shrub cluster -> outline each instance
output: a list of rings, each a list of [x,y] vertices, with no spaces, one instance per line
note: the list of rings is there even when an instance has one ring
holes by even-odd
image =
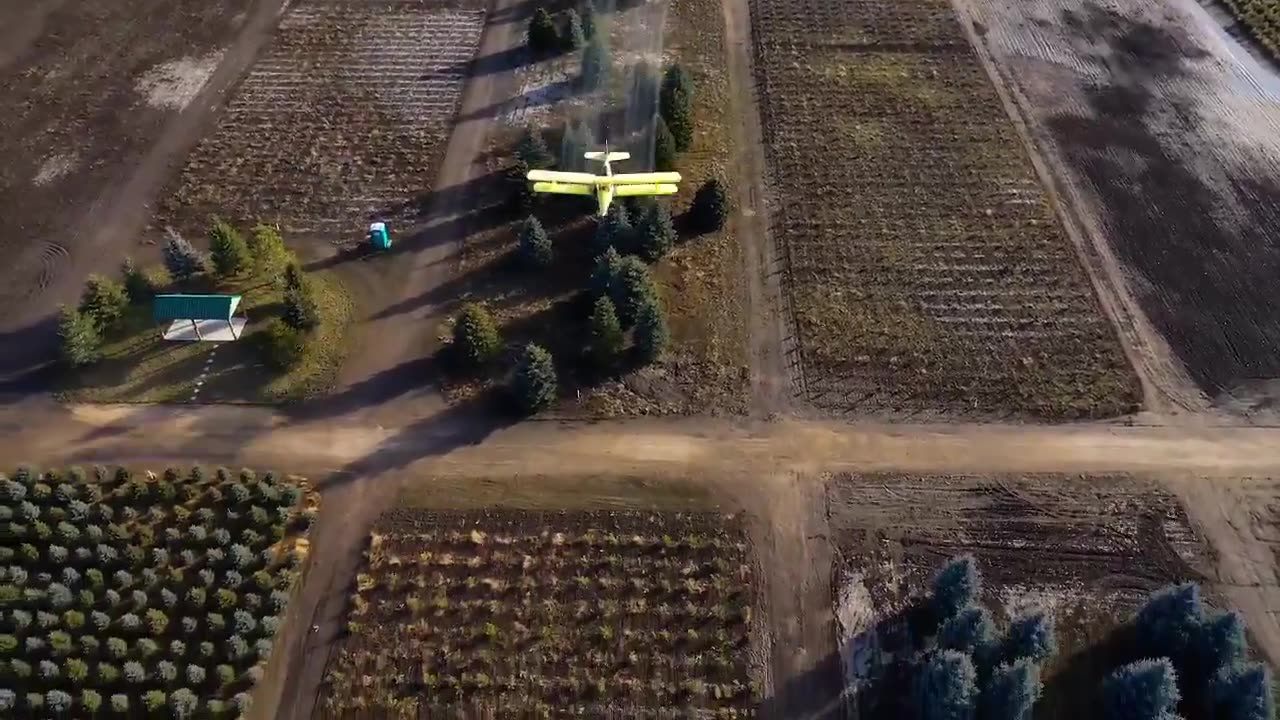
[[[167,717],[226,717],[261,670],[289,596],[295,558],[280,551],[279,542],[306,529],[301,507],[302,489],[268,474],[190,471],[167,470],[162,477],[96,468],[91,478],[81,470],[40,473],[24,468],[7,477],[0,475],[0,530],[6,539],[0,564],[0,709],[19,710],[23,715],[87,717],[103,709],[125,717],[163,711]]]

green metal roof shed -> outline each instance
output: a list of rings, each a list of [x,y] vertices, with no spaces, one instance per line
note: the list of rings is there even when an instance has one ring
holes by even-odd
[[[159,294],[154,297],[153,316],[157,322],[177,320],[230,320],[241,301],[241,295],[205,294]]]
[[[169,340],[221,341],[238,339],[245,324],[245,319],[233,317],[242,300],[240,294],[161,294],[155,296],[153,304],[153,318],[158,323],[172,323],[162,335]]]

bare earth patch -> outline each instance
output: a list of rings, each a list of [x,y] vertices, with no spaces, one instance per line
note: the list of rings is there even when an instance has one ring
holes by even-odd
[[[213,51],[199,58],[186,57],[163,63],[154,67],[139,77],[135,86],[137,91],[146,97],[148,104],[153,107],[174,110],[181,110],[194,99],[217,67],[222,57],[222,51]]]

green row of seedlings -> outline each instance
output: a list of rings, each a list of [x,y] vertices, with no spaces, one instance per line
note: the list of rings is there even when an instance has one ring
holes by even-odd
[[[171,469],[160,475],[134,476],[125,469],[96,468],[91,478],[80,468],[42,474],[26,468],[0,480],[0,599],[0,708],[17,716],[87,716],[104,709],[121,718],[159,713],[174,717],[232,717],[247,710],[253,685],[260,679],[302,558],[290,548],[309,528],[315,513],[304,506],[315,499],[301,485],[245,470],[236,477],[224,468],[207,477],[199,467],[187,472]]]
[[[119,280],[93,274],[88,278],[79,306],[62,308],[59,327],[62,358],[69,367],[81,367],[101,361],[104,343],[124,332],[129,307],[147,305],[159,291],[206,292],[216,285],[237,285],[253,277],[262,277],[284,289],[282,311],[267,330],[262,346],[265,361],[284,371],[299,361],[309,334],[321,321],[313,290],[294,253],[287,248],[277,228],[262,223],[254,228],[247,241],[235,227],[213,216],[208,234],[211,251],[207,254],[195,248],[188,240],[171,230],[162,248],[165,273],[143,270],[126,257],[121,267]]]

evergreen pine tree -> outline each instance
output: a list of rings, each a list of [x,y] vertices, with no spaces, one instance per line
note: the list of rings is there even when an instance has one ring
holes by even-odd
[[[281,318],[292,328],[302,331],[310,330],[319,324],[319,311],[308,283],[300,287],[286,289],[284,296],[284,307]]]
[[[625,206],[619,202],[615,202],[610,205],[606,215],[602,218],[597,218],[597,226],[594,238],[594,245],[597,252],[604,252],[609,248],[616,248],[622,253],[629,252],[634,246],[634,229],[631,223]]]
[[[574,51],[583,47],[586,41],[582,21],[577,11],[570,8],[566,13],[565,24],[560,39],[561,47],[567,51]]]
[[[933,579],[931,604],[935,617],[940,621],[945,621],[967,606],[976,605],[981,601],[982,578],[976,562],[972,555],[962,555],[952,559],[940,569]]]
[[[1028,658],[1022,658],[1012,665],[1002,664],[995,669],[980,696],[981,719],[986,720],[1032,720],[1035,701],[1039,699],[1042,688],[1038,665]]]
[[[615,248],[609,247],[600,255],[596,259],[595,264],[589,280],[589,289],[593,296],[610,296],[618,273],[621,269],[622,257]]]
[[[913,701],[919,720],[964,720],[973,716],[977,698],[976,672],[968,655],[952,650],[945,650],[930,655],[919,669],[913,692]]]
[[[1162,720],[1173,716],[1180,698],[1175,670],[1167,658],[1162,658],[1131,663],[1112,672],[1102,684],[1104,720]]]
[[[117,326],[128,306],[129,300],[124,288],[121,284],[95,274],[89,276],[80,303],[80,312],[91,318],[100,333],[104,333]]]
[[[1209,707],[1215,720],[1275,720],[1275,705],[1273,696],[1271,672],[1267,666],[1261,663],[1236,663],[1221,668],[1214,676],[1209,689]]]
[[[257,270],[274,278],[284,268],[297,262],[296,257],[289,251],[277,229],[269,225],[260,224],[253,229],[248,245],[248,249]]]
[[[527,214],[531,213],[536,203],[536,195],[533,191],[527,175],[531,168],[526,162],[518,158],[513,166],[509,167],[506,173],[506,180],[511,193],[510,195],[512,208],[520,214]]]
[[[580,16],[582,27],[584,40],[589,41],[593,39],[596,33],[597,22],[595,6],[592,0],[582,0],[578,14]]]
[[[653,302],[647,302],[641,307],[635,328],[635,345],[642,360],[647,363],[657,360],[665,350],[669,342],[669,333],[665,315],[660,304],[655,298]]]
[[[676,149],[681,152],[688,150],[692,146],[693,133],[692,86],[689,78],[681,66],[673,65],[665,72],[659,97],[660,114],[665,120],[674,139]]]
[[[243,238],[236,229],[216,216],[211,219],[211,226],[208,233],[210,243],[212,263],[217,274],[223,278],[234,276],[248,267],[250,258],[248,248]]]
[[[545,8],[539,6],[531,17],[527,33],[527,41],[530,48],[536,53],[541,54],[551,51],[558,45],[558,34],[553,20]]]
[[[172,278],[179,281],[185,281],[206,270],[206,257],[198,251],[184,238],[171,228],[167,234],[167,239],[162,249],[162,253],[165,266]]]
[[[620,320],[625,328],[634,324],[642,308],[648,303],[657,302],[657,293],[647,265],[640,258],[629,256],[622,259],[612,287],[611,296]]]
[[[482,305],[468,304],[463,309],[453,328],[453,344],[458,360],[464,368],[473,370],[481,368],[496,357],[501,349],[501,339],[496,325],[491,315]]]
[[[540,131],[532,127],[526,127],[523,135],[517,146],[516,151],[517,158],[525,164],[529,169],[547,169],[553,166],[554,160],[548,149]]]
[[[668,252],[676,240],[676,232],[669,211],[661,203],[651,202],[644,210],[636,231],[639,255],[647,261],[656,262]]]
[[[580,80],[582,88],[585,92],[594,92],[607,86],[611,73],[612,57],[606,39],[602,33],[594,36],[587,44],[583,52],[580,74]]]
[[[75,308],[63,307],[60,314],[59,331],[62,356],[65,362],[74,367],[84,366],[97,361],[101,356],[101,337],[93,319]]]
[[[658,115],[656,121],[654,140],[654,162],[655,170],[661,172],[675,171],[676,165],[677,151],[674,137],[663,117]]]
[[[523,350],[517,364],[512,382],[512,389],[514,396],[522,411],[528,414],[533,414],[550,406],[555,401],[557,390],[557,379],[553,361],[550,353],[540,346],[530,343]]]
[[[121,265],[121,274],[125,291],[131,303],[142,303],[148,301],[155,295],[156,287],[150,276],[136,266],[130,258],[126,257]]]
[[[551,264],[553,257],[553,251],[552,244],[540,221],[531,214],[525,221],[520,231],[518,241],[518,252],[522,262],[529,268],[545,268]]]
[[[691,226],[697,233],[707,233],[716,231],[723,227],[728,215],[728,200],[726,191],[719,179],[713,177],[704,183],[695,194],[689,213]]]
[[[599,367],[608,367],[613,364],[621,351],[624,339],[622,330],[612,301],[605,295],[596,299],[590,319],[590,350],[593,358]]]

